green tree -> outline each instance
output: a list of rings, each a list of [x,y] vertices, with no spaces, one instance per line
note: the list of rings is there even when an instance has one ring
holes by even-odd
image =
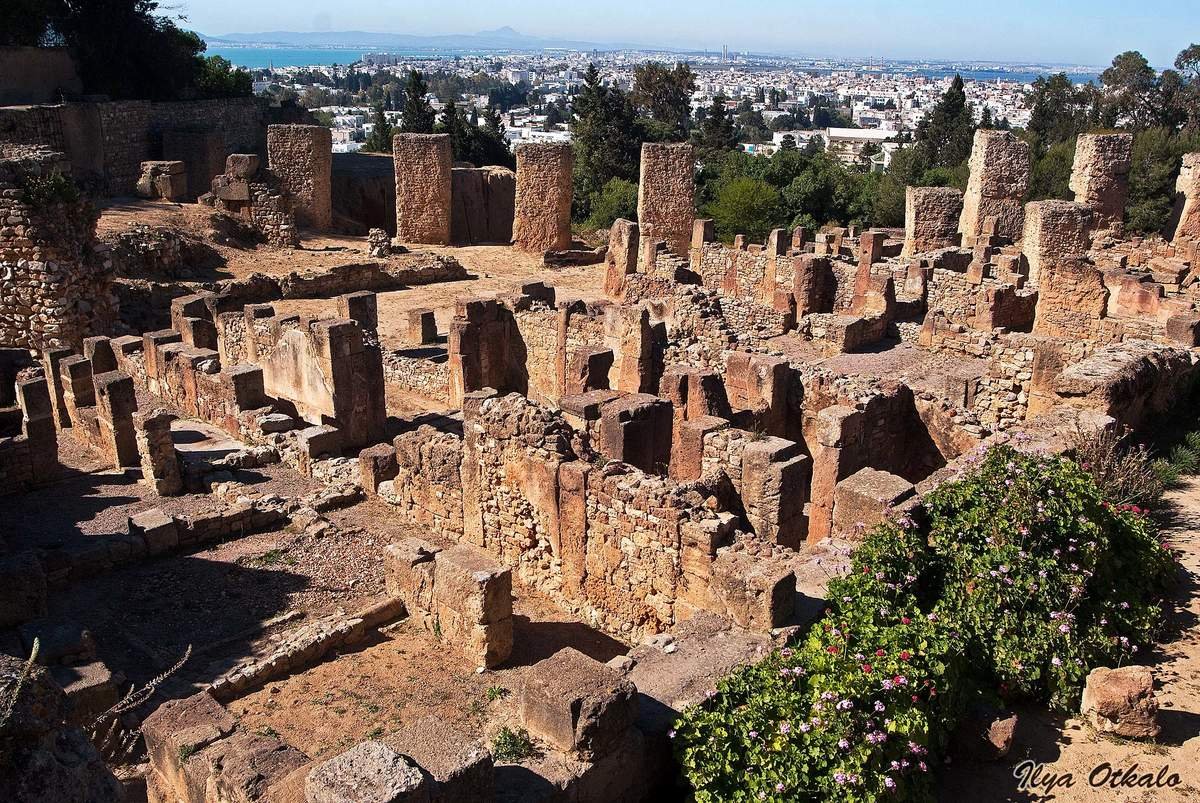
[[[1144,130],[1158,122],[1158,83],[1156,73],[1142,54],[1136,51],[1126,51],[1113,58],[1112,64],[1101,73],[1100,80],[1105,88],[1108,100],[1116,113],[1118,122],[1135,130]]]
[[[953,167],[966,160],[970,155],[975,127],[973,112],[967,103],[962,77],[956,74],[950,86],[936,105],[924,117],[918,125],[916,135],[917,147],[921,149],[923,159],[932,167]]]
[[[681,141],[687,138],[691,117],[690,97],[695,88],[695,76],[688,64],[680,63],[669,69],[659,62],[650,62],[636,68],[631,99],[634,105],[656,125],[661,139]]]
[[[774,187],[763,181],[747,177],[738,177],[730,181],[719,190],[715,199],[707,208],[707,214],[713,219],[716,232],[719,237],[728,240],[739,234],[744,234],[752,241],[763,241],[770,230],[780,223],[779,216],[781,195]]]
[[[1128,229],[1139,232],[1157,232],[1163,230],[1170,217],[1174,199],[1174,183],[1179,171],[1182,154],[1200,149],[1200,132],[1189,132],[1181,135],[1169,129],[1159,127],[1135,133],[1125,220]]]
[[[708,156],[736,148],[738,143],[736,127],[725,105],[726,98],[718,93],[713,99],[700,126],[696,142],[701,151],[702,156]]]
[[[636,182],[639,170],[641,133],[635,108],[627,95],[616,87],[605,87],[601,82],[598,69],[592,63],[585,74],[583,88],[574,100],[575,123],[573,127],[574,173],[574,219],[581,220],[587,218],[590,212],[588,205],[592,196],[614,177]]]
[[[466,121],[453,101],[449,101],[444,105],[441,117],[435,128],[436,133],[449,134],[453,156],[456,161],[470,161],[471,141],[470,132]]]
[[[384,112],[383,104],[379,104],[374,107],[372,122],[372,130],[364,144],[364,150],[379,153],[391,153],[393,129]]]
[[[795,136],[791,134],[785,134],[781,139],[780,144],[780,148],[784,150],[795,150],[797,147]]]
[[[1024,106],[1030,110],[1030,119],[1026,129],[1026,136],[1035,155],[1040,155],[1052,144],[1070,139],[1101,123],[1101,97],[1092,86],[1076,87],[1065,73],[1058,73],[1048,77],[1042,76],[1036,79],[1024,99]]]
[[[428,86],[421,73],[415,70],[410,70],[404,90],[404,96],[401,123],[401,131],[405,133],[433,133],[435,124],[435,113],[426,97],[428,93]]]
[[[204,58],[205,44],[197,34],[180,29],[171,18],[158,14],[159,3],[152,0],[6,0],[0,4],[0,44],[25,45],[64,45],[70,49],[86,93],[104,94],[116,99],[130,98],[164,100],[251,94],[249,74],[233,68],[226,59]]]
[[[1027,200],[1042,200],[1049,199],[1070,200],[1074,197],[1069,187],[1069,181],[1073,165],[1076,140],[1074,138],[1051,144],[1044,153],[1034,158]]]
[[[585,225],[590,229],[608,228],[618,218],[637,220],[638,186],[633,182],[618,178],[612,178],[600,190],[593,194],[589,204],[590,212]]]

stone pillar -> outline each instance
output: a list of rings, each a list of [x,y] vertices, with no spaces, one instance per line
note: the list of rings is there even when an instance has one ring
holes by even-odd
[[[638,259],[639,228],[638,224],[619,218],[611,225],[606,260],[605,294],[612,299],[620,299],[624,297],[625,277],[636,272]]]
[[[745,446],[742,462],[742,496],[748,521],[754,533],[760,538],[796,549],[804,542],[807,534],[807,525],[803,509],[810,494],[809,486],[811,470],[808,457],[800,453],[798,443],[778,437],[766,436],[752,441]]]
[[[337,317],[352,320],[357,322],[368,340],[377,342],[378,318],[377,295],[372,291],[358,291],[352,293],[344,294],[337,297]]]
[[[1179,244],[1185,242],[1200,242],[1200,152],[1184,154],[1175,189],[1177,193],[1173,218],[1172,242]]]
[[[51,348],[44,351],[42,355],[42,364],[45,377],[49,380],[55,413],[55,419],[59,428],[65,428],[70,426],[70,416],[66,405],[60,365],[60,360],[73,356],[69,349],[59,348]]]
[[[134,424],[144,483],[160,496],[179,495],[184,491],[178,458],[171,435],[171,423],[176,417],[164,409],[157,409],[147,414],[134,415]]]
[[[821,410],[816,419],[812,442],[812,462],[807,539],[808,543],[815,543],[829,536],[832,531],[834,502],[837,483],[856,468],[848,465],[846,448],[854,446],[861,437],[863,426],[862,412],[846,406],[834,405]]]
[[[407,342],[416,345],[422,345],[436,342],[438,334],[435,313],[431,310],[425,309],[409,310],[406,318],[408,331]]]
[[[451,210],[452,152],[449,134],[418,134],[400,133],[393,136],[393,154],[396,188],[397,238],[403,242],[439,245],[448,245],[451,241]]]
[[[1084,134],[1078,136],[1069,188],[1074,192],[1075,201],[1083,204],[1093,211],[1095,231],[1119,235],[1123,229],[1123,218],[1128,190],[1128,178],[1132,163],[1133,135],[1128,133]]]
[[[519,250],[534,253],[569,249],[571,244],[571,227],[573,152],[569,144],[551,143],[528,143],[517,146],[516,194],[513,233],[513,246]]]
[[[1031,158],[1028,144],[1011,132],[979,129],[975,134],[969,165],[970,174],[958,228],[964,247],[973,247],[975,238],[982,234],[985,220],[990,217],[997,218],[997,235],[1016,241],[1021,236],[1024,219],[1022,201],[1028,188],[1031,170]]]
[[[117,370],[95,376],[96,407],[101,439],[101,446],[116,468],[135,467],[140,464],[133,420],[137,407],[135,388],[131,377]]]
[[[1056,200],[1047,200],[1027,203],[1022,238],[1022,250],[1028,262],[1028,279],[1030,284],[1037,285],[1044,270],[1066,261],[1084,256],[1090,248],[1089,227],[1091,212],[1089,208],[1079,203]]]
[[[902,257],[907,258],[920,253],[959,245],[958,224],[963,208],[963,193],[955,188],[945,187],[910,187],[906,187],[905,236]]]
[[[17,401],[22,412],[22,432],[29,444],[33,483],[41,483],[53,479],[58,475],[57,436],[55,413],[48,383],[44,377],[18,380],[15,386]]]
[[[635,393],[615,399],[604,406],[601,411],[599,450],[605,457],[630,464],[648,473],[666,474],[670,461],[673,415],[670,403],[649,394]]]
[[[76,426],[80,421],[78,413],[80,408],[95,406],[95,390],[91,363],[86,358],[76,355],[59,360],[64,401],[70,426]]]
[[[268,160],[270,169],[292,201],[297,225],[319,230],[328,230],[332,224],[331,189],[332,143],[330,128],[314,125],[269,125],[267,136]]]
[[[638,202],[638,223],[645,235],[667,242],[669,250],[681,257],[687,257],[692,235],[695,216],[694,188],[695,158],[693,147],[686,143],[644,143],[642,147]]]

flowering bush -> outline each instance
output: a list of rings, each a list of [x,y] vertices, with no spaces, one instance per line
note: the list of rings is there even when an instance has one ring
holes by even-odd
[[[943,573],[938,609],[955,614],[968,640],[972,669],[982,677],[996,680],[1002,695],[1032,697],[1067,711],[1076,707],[1086,674],[1093,666],[1123,664],[1152,640],[1162,616],[1157,601],[1174,571],[1174,557],[1156,538],[1150,520],[1138,506],[1107,504],[1091,476],[1070,460],[1026,455],[1005,446],[991,449],[976,469],[962,480],[942,486],[925,500],[933,559]]]
[[[856,553],[852,573],[829,583],[830,610],[803,642],[729,675],[705,704],[687,711],[673,734],[683,768],[696,789],[696,801],[820,800],[837,801],[872,800],[892,791],[903,796],[928,791],[931,745],[937,750],[955,702],[947,690],[955,688],[963,647],[954,632],[935,615],[923,612],[914,593],[919,581],[911,568],[925,561],[926,550],[918,534],[890,523],[871,536],[871,547]]]
[[[1069,460],[1024,455],[1008,448],[994,448],[960,481],[945,485],[926,499],[926,522],[920,526],[904,515],[873,530],[855,552],[850,573],[829,583],[829,609],[804,640],[724,679],[706,701],[684,713],[673,733],[677,756],[701,803],[708,801],[923,799],[932,796],[929,772],[971,695],[982,689],[1046,700],[1062,707],[1074,705],[1087,670],[1101,663],[1118,664],[1151,638],[1158,618],[1155,600],[1172,572],[1173,556],[1155,539],[1147,518],[1138,510],[1105,503],[1092,479]]]

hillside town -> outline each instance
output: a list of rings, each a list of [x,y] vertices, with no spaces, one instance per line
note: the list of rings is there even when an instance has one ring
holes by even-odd
[[[885,170],[901,134],[910,133],[951,84],[953,73],[934,78],[912,68],[894,71],[871,65],[848,65],[820,61],[802,64],[782,63],[775,59],[731,59],[689,56],[685,62],[697,73],[696,86],[689,99],[693,113],[707,109],[717,96],[724,98],[731,112],[747,99],[772,128],[769,141],[741,143],[746,152],[771,156],[789,134],[801,147],[817,136],[830,151],[854,160],[868,143],[881,147],[875,170]],[[547,122],[545,107],[569,101],[583,87],[583,75],[590,63],[598,66],[604,85],[631,91],[636,67],[651,62],[676,64],[679,54],[651,52],[581,53],[557,52],[417,59],[382,53],[366,53],[354,64],[272,68],[256,71],[254,89],[264,93],[320,94],[331,83],[356,71],[374,74],[383,71],[402,81],[409,71],[442,72],[521,87],[536,103],[509,107],[506,135],[509,142],[570,142],[571,122]],[[986,108],[992,119],[1020,127],[1028,123],[1029,111],[1023,102],[1030,83],[1006,78],[999,72],[996,78],[966,81],[967,98],[977,116]],[[373,128],[371,104],[314,107],[332,116],[335,152],[359,151]],[[845,125],[801,128],[775,124],[780,118],[790,121],[795,112],[806,112],[818,104],[839,110]],[[489,93],[465,94],[461,102],[481,110],[489,107]],[[400,124],[400,111],[386,111],[391,124]],[[438,112],[444,104],[435,96],[428,98]],[[307,80],[316,74],[325,78],[320,84]]]

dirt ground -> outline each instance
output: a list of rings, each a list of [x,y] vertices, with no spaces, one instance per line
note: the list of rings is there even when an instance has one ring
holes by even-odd
[[[1079,719],[1055,717],[1043,710],[1022,710],[1010,755],[995,763],[963,763],[946,767],[940,800],[997,803],[1001,801],[1061,801],[1087,803],[1118,801],[1145,803],[1200,800],[1200,479],[1194,479],[1168,496],[1174,520],[1168,533],[1169,544],[1182,551],[1183,576],[1166,626],[1173,635],[1147,658],[1156,675],[1162,733],[1152,744],[1100,736]],[[1118,769],[1135,779],[1178,776],[1177,784],[1168,787],[1113,785],[1113,778]],[[1027,760],[1042,765],[1037,784],[1028,784],[1022,789],[1018,776],[1020,765]]]
[[[444,253],[457,259],[472,278],[414,287],[377,294],[380,339],[387,349],[400,349],[414,345],[407,338],[407,312],[419,309],[433,309],[440,334],[448,333],[456,302],[459,297],[484,296],[490,297],[518,291],[522,285],[539,281],[556,288],[560,299],[567,298],[591,301],[603,298],[604,264],[556,269],[544,266],[540,259],[507,246],[478,246],[443,248],[421,246],[425,250],[434,253]],[[306,299],[273,302],[277,313],[297,314],[310,317],[333,317],[336,312],[336,301],[332,299]]]

